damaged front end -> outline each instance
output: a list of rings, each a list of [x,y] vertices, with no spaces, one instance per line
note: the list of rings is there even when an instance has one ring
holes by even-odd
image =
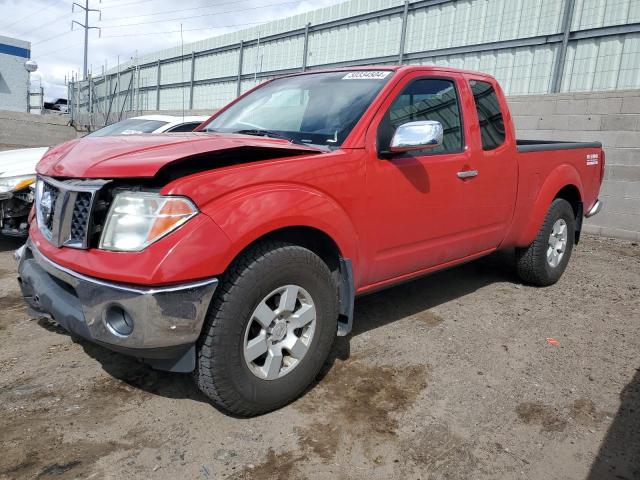
[[[29,224],[28,217],[35,198],[34,183],[30,183],[28,186],[20,188],[16,190],[5,192],[0,192],[0,233],[7,236],[24,237],[28,235]]]

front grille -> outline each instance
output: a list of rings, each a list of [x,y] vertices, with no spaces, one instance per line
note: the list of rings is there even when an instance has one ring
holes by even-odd
[[[108,181],[102,180],[72,180],[60,181],[49,178],[39,178],[36,193],[36,211],[39,228],[48,240],[58,247],[63,246],[84,249],[89,247],[92,224],[91,219],[93,207],[100,190]]]
[[[87,237],[92,203],[92,193],[86,192],[79,192],[76,199],[72,215],[70,230],[70,239],[74,242],[82,242]]]

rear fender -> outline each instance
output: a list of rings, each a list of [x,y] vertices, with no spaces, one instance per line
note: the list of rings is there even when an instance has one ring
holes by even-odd
[[[564,164],[555,168],[547,177],[536,196],[529,220],[515,244],[520,247],[525,247],[531,244],[535,239],[551,204],[561,190],[565,187],[571,185],[575,186],[580,194],[580,198],[583,199],[583,185],[578,171],[572,166],[568,164]]]

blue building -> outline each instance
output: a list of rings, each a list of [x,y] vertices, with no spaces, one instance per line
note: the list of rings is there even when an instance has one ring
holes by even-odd
[[[25,67],[25,63],[30,57],[30,42],[4,36],[0,36],[0,110],[6,110],[27,112],[27,104],[28,73]]]

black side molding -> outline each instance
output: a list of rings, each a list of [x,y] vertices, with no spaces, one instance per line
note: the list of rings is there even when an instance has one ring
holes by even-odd
[[[576,142],[558,141],[536,140],[516,140],[517,150],[522,153],[531,152],[558,150],[583,149],[584,148],[602,148],[601,142]]]

